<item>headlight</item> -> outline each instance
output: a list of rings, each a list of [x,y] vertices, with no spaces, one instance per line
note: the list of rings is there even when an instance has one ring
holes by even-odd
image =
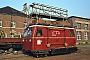
[[[24,40],[23,38],[22,42],[26,41]]]
[[[31,42],[31,39],[28,41]]]

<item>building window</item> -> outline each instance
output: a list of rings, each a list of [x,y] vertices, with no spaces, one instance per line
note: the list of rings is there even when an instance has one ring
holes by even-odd
[[[81,40],[81,32],[79,31],[77,31],[77,40]]]
[[[11,23],[11,27],[15,28],[15,24],[16,25],[14,21],[12,22]]]
[[[0,19],[0,27],[2,27],[2,21]]]
[[[84,30],[88,30],[88,24],[84,24]]]
[[[88,40],[88,32],[84,32],[84,40]]]
[[[25,28],[27,27],[27,23],[25,21],[23,24],[24,29]]]
[[[77,27],[75,28],[80,29],[81,29],[81,23],[77,23]]]

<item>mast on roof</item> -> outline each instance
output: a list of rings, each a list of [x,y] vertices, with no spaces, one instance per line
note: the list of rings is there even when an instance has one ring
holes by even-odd
[[[63,23],[63,27],[64,25],[64,21],[67,20],[68,14],[68,10],[65,9],[52,6],[42,4],[34,2],[28,6],[27,7],[27,3],[26,2],[23,6],[23,10],[25,14],[26,13],[29,17],[34,18],[36,18],[38,20],[42,18],[55,19],[57,21],[62,21]]]

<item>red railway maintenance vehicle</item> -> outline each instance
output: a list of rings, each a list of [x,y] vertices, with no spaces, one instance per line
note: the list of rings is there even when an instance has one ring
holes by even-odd
[[[34,10],[34,12],[32,11],[29,16],[33,18],[37,18],[33,20],[32,21],[29,26],[25,29],[23,37],[23,51],[28,51],[32,53],[37,57],[40,55],[44,55],[45,56],[49,54],[54,54],[67,53],[71,53],[77,51],[76,43],[76,39],[75,30],[74,28],[70,27],[70,23],[67,20],[65,16],[64,18],[64,15],[67,16],[67,10],[63,10],[58,8],[54,8],[57,10],[51,11],[49,11],[55,9],[51,7],[51,9],[48,5],[48,7],[43,5],[44,4],[33,3],[29,6],[33,8],[31,9]],[[37,13],[38,10],[37,9],[40,9],[40,11],[41,12]],[[47,20],[43,20],[43,18],[47,18]],[[25,10],[26,5],[25,3],[24,8]],[[53,14],[54,15],[50,14],[50,12],[53,13]],[[42,9],[40,8],[44,8],[44,10]],[[64,14],[61,13],[63,11]],[[35,8],[36,9],[36,13],[35,10]],[[61,14],[59,15],[58,15],[59,13]],[[48,10],[48,14],[47,12]],[[58,10],[59,12],[57,12]],[[55,16],[54,14],[55,13]],[[51,21],[52,20],[54,21]]]
[[[68,28],[62,27],[58,27],[50,26],[52,27],[40,25],[33,25],[28,27],[27,27],[24,34],[23,43],[23,48],[24,50],[32,52],[34,54],[38,57],[39,54],[45,54],[45,55],[49,54],[53,54],[68,53],[75,52],[77,50],[76,43],[76,39],[75,35],[74,28]]]

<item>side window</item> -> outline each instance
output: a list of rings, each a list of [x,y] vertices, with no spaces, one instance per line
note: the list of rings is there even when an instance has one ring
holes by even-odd
[[[16,22],[12,21],[11,23],[11,27],[15,28]]]
[[[73,37],[74,37],[74,31],[72,30],[70,30],[70,36]]]
[[[28,32],[28,36],[31,36],[32,34],[32,28],[30,28]]]
[[[36,34],[36,36],[42,36],[42,29],[38,28]]]
[[[0,27],[2,27],[2,21],[0,19]]]
[[[24,29],[25,28],[27,27],[27,23],[25,21],[23,24]]]

